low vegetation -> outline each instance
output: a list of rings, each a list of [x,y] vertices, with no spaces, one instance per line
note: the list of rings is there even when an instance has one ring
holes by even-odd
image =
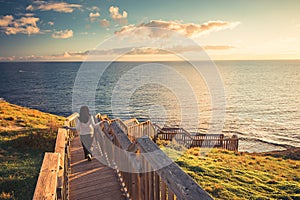
[[[233,152],[224,150],[214,149],[207,153],[201,152],[199,148],[194,148],[184,151],[179,145],[164,141],[158,141],[158,143],[167,154],[175,160],[178,165],[196,181],[199,185],[216,199],[255,199],[259,200],[268,199],[300,199],[300,170],[299,149],[296,151],[278,152],[267,154],[254,154]],[[54,115],[43,113],[39,111],[21,107],[0,100],[0,199],[32,199],[33,194],[43,157],[45,151],[53,151],[57,129],[65,119]]]
[[[268,199],[300,199],[300,161],[265,155],[258,155],[247,153],[235,152],[217,149],[213,149],[207,153],[200,151],[200,148],[194,148],[183,151],[179,149],[176,145],[171,145],[172,149],[164,147],[162,149],[171,157],[173,157],[177,164],[188,174],[205,190],[209,193],[216,199],[231,199],[255,199],[259,200]]]
[[[63,123],[64,118],[34,110],[11,104],[0,99],[0,189],[0,199],[32,199],[32,197],[42,161],[43,157],[45,151],[53,151],[56,137],[57,129]]]

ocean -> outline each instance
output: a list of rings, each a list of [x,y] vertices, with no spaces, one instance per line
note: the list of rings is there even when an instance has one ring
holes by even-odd
[[[91,94],[95,101],[92,112],[106,114],[112,117],[118,117],[122,119],[137,118],[142,121],[150,119],[161,126],[176,126],[183,127],[191,132],[209,132],[214,125],[214,122],[218,122],[222,132],[226,135],[236,134],[240,139],[239,150],[243,151],[258,152],[284,149],[291,146],[300,148],[300,61],[215,61],[216,73],[212,78],[220,78],[220,82],[208,81],[204,75],[195,70],[191,64],[183,62],[172,62],[146,63],[140,62],[88,63],[95,71],[98,65],[102,75],[95,79],[89,78],[88,74],[82,74],[82,62],[8,62],[0,63],[0,97],[12,103],[59,115],[67,116],[77,109],[76,102],[82,102],[77,98],[85,99],[79,94]],[[220,96],[213,94],[212,87],[217,88],[217,92],[225,94]],[[77,99],[71,99],[74,93]],[[204,71],[210,66],[203,66]],[[213,115],[214,111],[218,115]]]

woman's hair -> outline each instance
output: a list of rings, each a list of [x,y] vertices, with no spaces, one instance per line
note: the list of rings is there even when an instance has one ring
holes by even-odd
[[[91,116],[89,112],[89,108],[86,106],[82,106],[80,109],[80,113],[79,118],[78,118],[80,122],[85,123],[87,123],[89,121],[90,117]]]

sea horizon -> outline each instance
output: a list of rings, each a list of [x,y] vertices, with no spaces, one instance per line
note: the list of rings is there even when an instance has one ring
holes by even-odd
[[[6,61],[0,60],[0,63],[31,63],[29,62],[35,63],[39,62],[44,63],[52,63],[50,62],[57,63],[80,63],[89,62],[93,63],[98,62],[147,62],[145,63],[152,62],[187,62],[184,60],[119,60],[114,61],[108,60],[99,60],[101,61],[85,60],[80,61],[78,60],[73,61],[71,60],[26,60],[28,61],[23,60],[17,61],[18,60],[10,61]],[[194,62],[208,61],[217,62],[222,61],[220,62],[233,61],[297,61],[295,62],[300,61],[300,57],[299,59],[220,59],[200,60],[188,60]]]

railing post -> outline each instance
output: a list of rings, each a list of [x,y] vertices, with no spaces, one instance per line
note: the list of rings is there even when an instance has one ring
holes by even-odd
[[[224,135],[222,134],[221,133],[220,140],[220,147],[223,148]]]
[[[234,141],[234,149],[232,150],[237,151],[238,151],[238,136],[237,135],[233,135],[232,138]]]

